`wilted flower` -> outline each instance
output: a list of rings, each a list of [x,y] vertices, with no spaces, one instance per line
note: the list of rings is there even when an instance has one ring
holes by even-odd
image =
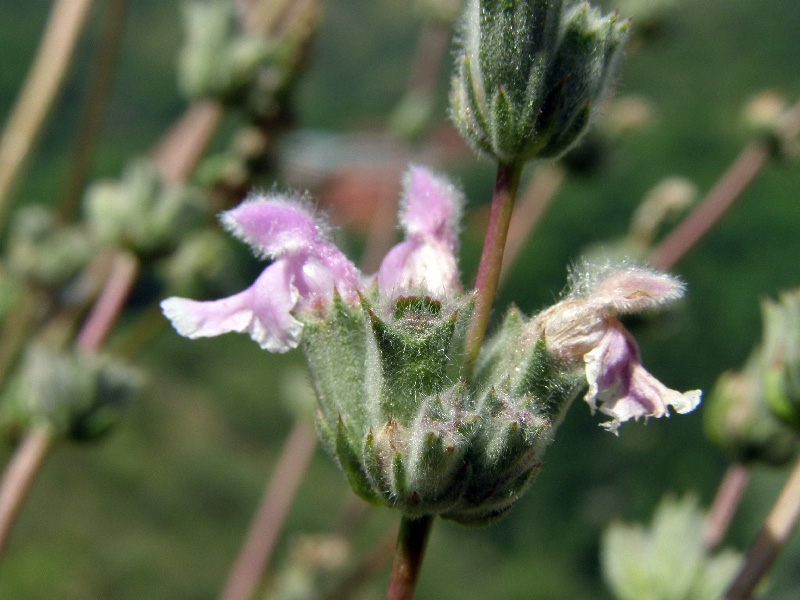
[[[702,393],[698,390],[681,393],[666,387],[642,367],[636,342],[615,316],[652,309],[682,297],[684,284],[669,275],[638,267],[586,266],[573,272],[570,293],[567,298],[537,316],[531,323],[532,333],[544,337],[547,349],[568,363],[583,363],[589,389],[585,399],[594,410],[601,401],[600,411],[612,417],[604,426],[616,433],[619,424],[632,418],[667,416],[670,404],[679,413],[691,412],[698,404]]]

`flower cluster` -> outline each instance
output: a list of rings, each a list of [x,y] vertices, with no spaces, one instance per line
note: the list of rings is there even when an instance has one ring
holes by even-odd
[[[341,466],[356,493],[371,502],[395,507],[412,516],[435,515],[476,526],[502,516],[519,498],[538,471],[544,451],[573,399],[588,385],[587,401],[614,419],[604,425],[613,431],[628,419],[666,416],[670,405],[679,412],[691,411],[700,400],[699,390],[683,394],[665,387],[642,367],[636,343],[615,316],[650,309],[680,297],[684,286],[672,277],[638,267],[588,268],[574,275],[569,296],[530,320],[512,307],[496,334],[484,344],[472,377],[464,375],[464,346],[475,302],[474,292],[461,289],[456,259],[462,195],[449,181],[422,168],[412,168],[406,178],[399,219],[406,238],[389,251],[375,276],[364,275],[331,243],[328,229],[303,199],[278,196],[253,198],[221,216],[222,225],[272,261],[251,287],[229,298],[208,302],[169,297],[161,306],[180,334],[190,337],[212,336],[231,331],[246,332],[263,348],[280,353],[301,344],[308,361],[319,402],[316,418],[320,438]]]

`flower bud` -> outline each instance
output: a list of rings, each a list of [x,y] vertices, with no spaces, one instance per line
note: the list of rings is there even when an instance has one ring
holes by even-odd
[[[740,461],[757,460],[779,465],[792,459],[797,449],[797,434],[800,427],[800,289],[780,294],[778,301],[766,300],[762,303],[762,316],[764,324],[763,341],[751,354],[741,371],[724,373],[717,383],[704,416],[704,427],[709,438]]]
[[[618,22],[616,15],[604,15],[584,1],[563,9],[561,0],[467,0],[462,19],[456,68],[451,91],[451,110],[453,119],[464,137],[477,152],[491,156],[506,164],[538,157],[556,157],[570,148],[587,129],[594,110],[606,92],[620,49],[627,35],[628,21]]]
[[[756,461],[778,466],[783,465],[794,458],[797,448],[797,437],[791,428],[780,422],[770,411],[765,401],[753,372],[747,370],[741,373],[727,372],[720,377],[711,393],[703,414],[705,435],[715,444],[738,462],[749,463]]]
[[[47,426],[61,436],[76,439],[93,439],[105,433],[118,421],[121,411],[137,388],[140,380],[136,372],[102,357],[71,351],[58,352],[40,345],[30,347],[25,356],[20,370],[10,383],[4,395],[2,420],[6,426],[25,428],[32,426]]]
[[[15,214],[10,229],[8,248],[8,264],[12,272],[40,285],[56,288],[64,284],[73,277],[88,263],[93,251],[92,242],[84,232],[75,227],[59,227],[53,214],[41,206],[34,205],[20,208]]]
[[[268,40],[254,36],[237,35],[233,3],[228,0],[214,0],[186,4],[184,12],[186,40],[180,54],[179,82],[182,89],[188,96],[194,98],[208,96],[231,99],[242,93],[255,79],[259,71],[268,62],[273,51],[273,45]]]
[[[87,192],[84,203],[88,221],[98,240],[104,243],[128,248],[137,253],[150,255],[159,254],[178,245],[183,234],[195,225],[202,213],[199,196],[194,189],[163,182],[155,165],[147,161],[142,160],[133,163],[126,169],[120,181],[105,181],[94,184]]]

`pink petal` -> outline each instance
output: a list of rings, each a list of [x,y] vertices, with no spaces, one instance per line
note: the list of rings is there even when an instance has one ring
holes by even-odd
[[[684,292],[684,285],[677,279],[665,273],[636,268],[630,268],[625,270],[615,272],[602,280],[591,295],[590,300],[606,307],[614,314],[622,314],[642,311],[655,308],[663,304],[680,298]]]
[[[220,220],[224,228],[253,247],[259,255],[275,258],[289,252],[310,248],[325,243],[320,234],[324,227],[307,208],[299,201],[279,196],[251,196],[236,208],[221,214]]]
[[[598,400],[603,403],[600,411],[614,418],[603,425],[615,433],[620,423],[632,419],[668,416],[668,406],[672,405],[678,413],[690,412],[699,404],[701,394],[699,390],[681,393],[666,387],[642,367],[636,342],[617,320],[611,319],[606,334],[598,345],[584,356],[589,389],[585,398],[592,408],[596,408]]]
[[[458,230],[463,202],[463,197],[456,187],[445,178],[433,175],[430,171],[421,167],[412,167],[406,176],[400,220],[408,238],[416,239],[435,240],[445,245],[454,253],[458,246]]]
[[[445,295],[459,289],[458,272],[455,258],[449,248],[441,244],[433,242],[418,242],[414,240],[407,240],[396,245],[389,251],[383,261],[377,275],[378,286],[385,294],[400,294],[410,291],[419,291],[437,296]]]
[[[290,312],[298,301],[299,293],[292,283],[292,273],[285,262],[278,261],[266,268],[251,287],[233,296],[216,301],[202,302],[174,297],[162,301],[161,308],[165,315],[172,323],[178,333],[191,339],[214,336],[230,332],[248,333],[261,347],[272,352],[284,352],[298,345],[303,325],[293,317]]]

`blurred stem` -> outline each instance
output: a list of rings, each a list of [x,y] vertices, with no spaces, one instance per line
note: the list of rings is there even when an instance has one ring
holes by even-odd
[[[650,262],[655,266],[662,269],[669,269],[694,246],[705,233],[717,222],[765,165],[771,153],[770,147],[764,142],[754,142],[745,147],[723,176],[689,215],[665,237],[651,253]]]
[[[115,64],[128,0],[109,0],[99,46],[96,52],[86,98],[76,136],[69,177],[59,207],[59,217],[64,222],[70,221],[76,213],[87,178],[92,151],[95,146],[105,114],[105,109]]]
[[[78,348],[88,351],[96,351],[101,346],[117,319],[123,308],[138,275],[140,266],[137,258],[129,252],[120,251],[114,258],[111,273],[102,292],[92,308],[76,338],[75,343]]]
[[[393,562],[386,596],[386,600],[412,600],[416,589],[424,553],[430,533],[433,521],[433,516],[426,516],[414,519],[403,514],[401,521],[396,550]]]
[[[552,162],[541,165],[522,194],[515,210],[514,219],[510,224],[499,284],[504,281],[512,264],[549,204],[560,188],[566,177],[566,170],[559,162]]]
[[[475,285],[476,295],[475,307],[467,334],[464,364],[464,375],[467,380],[471,378],[485,333],[502,266],[503,255],[522,169],[522,163],[506,164],[500,163],[498,167],[489,220]]]
[[[762,528],[747,554],[737,577],[723,597],[723,600],[745,600],[751,598],[753,592],[759,582],[769,569],[781,549],[787,541],[795,526],[800,515],[800,460],[798,460],[773,507],[768,515]]]
[[[0,556],[4,551],[10,530],[35,477],[54,441],[54,436],[49,428],[43,427],[34,427],[27,432],[15,450],[11,458],[0,482]]]
[[[715,224],[762,169],[774,151],[774,142],[762,141],[753,142],[746,146],[719,180],[689,215],[666,236],[650,254],[650,263],[661,269],[669,269],[692,248],[707,231]],[[778,133],[779,145],[790,147],[800,133],[800,101],[785,114],[782,127]]]
[[[162,138],[152,153],[152,158],[158,165],[164,178],[169,182],[183,182],[187,181],[201,159],[222,118],[224,112],[221,103],[215,100],[199,100],[192,104],[166,134]]]
[[[359,562],[339,584],[323,596],[323,600],[348,600],[356,596],[356,591],[362,586],[368,582],[391,560],[395,547],[398,534],[397,529],[391,529],[384,534],[373,547],[367,551]]]
[[[91,4],[91,0],[57,0],[52,9],[34,62],[13,108],[0,142],[0,221],[2,223],[11,189],[22,167],[32,148],[47,115],[53,104],[65,75]]]
[[[707,516],[705,528],[703,532],[703,539],[706,550],[710,553],[718,546],[724,537],[734,514],[740,502],[749,480],[749,469],[741,463],[735,463],[730,466],[724,476]]]
[[[221,600],[249,600],[253,595],[260,581],[298,488],[309,465],[317,444],[316,435],[311,425],[304,420],[298,418],[284,445],[276,467],[266,487],[255,516],[251,523],[246,539],[235,561],[220,597]]]

